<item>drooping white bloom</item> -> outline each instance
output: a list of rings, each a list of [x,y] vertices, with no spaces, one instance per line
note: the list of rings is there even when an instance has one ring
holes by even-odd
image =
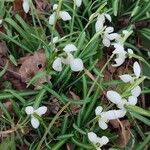
[[[101,14],[99,14],[97,18],[97,20],[95,24],[95,28],[96,32],[98,32],[104,27],[105,19],[105,18],[109,20],[111,23],[111,16],[109,14],[103,13]]]
[[[121,95],[115,91],[108,91],[106,95],[109,100],[113,103],[117,105],[117,107],[121,109],[125,109],[125,107],[123,106],[128,105],[136,105],[138,100],[137,98],[140,94],[141,92],[141,88],[138,86],[136,87],[135,88],[131,90],[131,96],[128,97],[128,100],[125,99],[121,97]]]
[[[82,0],[73,0],[77,7],[80,7],[82,3]]]
[[[117,63],[112,65],[112,66],[117,67],[123,64],[125,60],[126,56],[126,52],[127,53],[124,49],[123,45],[119,43],[114,43],[116,44],[113,44],[115,48],[115,51],[114,49],[113,54],[116,54],[117,57],[114,61]]]
[[[29,0],[23,0],[23,9],[25,13],[28,13],[30,8],[29,4]]]
[[[102,42],[104,45],[104,46],[109,47],[111,43],[111,41],[116,39],[118,36],[118,34],[116,33],[111,33],[115,30],[114,29],[113,27],[107,27],[105,30],[103,35],[102,36],[103,39]]]
[[[129,74],[126,74],[119,76],[122,81],[126,83],[131,82],[135,81],[134,80],[139,78],[141,73],[141,68],[138,62],[135,62],[133,65],[133,69],[134,75],[133,76]]]
[[[105,112],[101,111],[104,109],[100,106],[98,106],[95,110],[96,117],[97,115],[99,118],[98,123],[100,128],[104,130],[107,129],[108,125],[106,124],[111,120],[112,120],[124,117],[126,113],[126,111],[122,109],[123,110],[110,110]]]
[[[57,18],[58,19],[63,19],[61,20],[66,21],[71,20],[71,17],[68,12],[64,11],[59,11]],[[49,19],[49,23],[50,25],[54,25],[54,24],[56,20],[56,12],[58,5],[56,4],[53,5],[53,10],[54,12],[50,15]]]
[[[47,109],[47,107],[46,106],[42,106],[37,109],[35,109],[31,106],[27,106],[25,109],[25,111],[27,115],[31,115],[31,124],[33,127],[34,128],[38,128],[40,124],[39,120],[33,115],[35,114],[41,117],[42,115],[46,113]]]
[[[62,64],[70,65],[72,71],[79,72],[77,71],[82,71],[84,67],[83,64],[82,60],[79,58],[74,58],[74,56],[70,53],[77,50],[76,46],[72,44],[68,44],[68,46],[67,44],[63,50],[66,54],[68,56],[66,57],[65,58],[61,56],[62,57],[57,57],[54,61],[52,65],[53,69],[57,71],[62,71]]]
[[[97,150],[101,150],[101,147],[105,145],[109,142],[109,140],[106,136],[102,136],[101,138],[97,136],[94,132],[89,132],[88,134],[88,138],[91,143],[93,144],[96,149]]]

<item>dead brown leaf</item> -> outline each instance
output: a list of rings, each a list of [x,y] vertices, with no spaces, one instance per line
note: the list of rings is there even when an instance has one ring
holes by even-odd
[[[28,55],[20,59],[21,66],[19,70],[19,72],[21,76],[22,81],[26,82],[27,81],[29,80],[34,76],[40,71],[43,71],[45,68],[46,62],[46,58],[43,50],[41,49],[37,51],[33,54],[35,55]],[[42,83],[46,82],[46,80],[47,82],[46,77],[44,77],[40,79],[39,82]]]
[[[13,3],[13,8],[14,12],[18,14],[25,20],[26,20],[27,16],[28,15],[24,12],[22,4],[23,2],[23,0],[14,0]]]
[[[130,122],[127,120],[120,121],[119,119],[115,120],[110,121],[110,122],[114,128],[118,129],[117,133],[118,131],[118,136],[119,136],[116,141],[116,146],[122,148],[124,148],[128,143],[131,137],[130,126]]]
[[[80,106],[75,104],[71,104],[70,107],[70,109],[73,115],[75,115],[79,112],[80,108]],[[74,100],[80,100],[80,97],[73,92],[74,91],[69,91],[69,97]]]
[[[51,7],[47,0],[35,0],[36,8],[38,11],[45,13],[45,12],[49,12]]]
[[[57,114],[61,106],[59,102],[55,97],[51,96],[49,100],[49,109],[51,113],[56,114]]]
[[[9,112],[12,111],[12,102],[11,101],[7,101],[4,103],[3,104],[5,107]],[[0,108],[0,116],[4,115],[3,114],[3,112]]]

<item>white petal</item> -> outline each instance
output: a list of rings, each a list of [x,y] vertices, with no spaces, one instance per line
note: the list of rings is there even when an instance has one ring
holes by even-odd
[[[106,112],[102,112],[101,116],[104,118],[107,118],[107,120],[111,120],[121,118],[125,116],[126,112],[124,109],[120,109],[122,110],[110,110]]]
[[[71,17],[68,12],[64,11],[60,11],[60,18],[61,16],[62,20],[67,21],[67,20],[71,20]]]
[[[33,127],[34,129],[35,127],[35,129],[39,127],[40,124],[38,119],[34,117],[31,118],[31,123]]]
[[[72,60],[70,64],[71,70],[76,72],[81,71],[84,69],[83,62],[80,58],[77,58],[73,60],[73,62]]]
[[[105,45],[103,46],[109,47],[110,45],[111,44],[109,39],[104,37],[102,41],[102,43]]]
[[[131,105],[136,105],[137,103],[137,97],[133,96],[130,96],[128,99],[128,103]]]
[[[107,34],[107,38],[111,39],[109,40],[113,40],[117,38],[118,38],[119,35],[116,33],[112,33],[108,35]]]
[[[66,52],[70,52],[78,50],[77,49],[77,47],[73,44],[67,44],[63,50]]]
[[[35,113],[36,113],[40,116],[46,113],[47,111],[47,107],[46,106],[43,106],[39,107],[36,111],[35,109]]]
[[[106,33],[112,33],[114,30],[114,28],[112,27],[107,27],[105,30]]]
[[[103,23],[102,22],[98,20],[95,24],[95,28],[96,32],[99,32],[103,27]]]
[[[97,135],[93,132],[89,132],[88,134],[88,138],[92,143],[96,143],[95,142],[97,138]]]
[[[111,16],[110,15],[105,13],[106,14],[104,14],[107,19],[111,22]]]
[[[49,24],[52,25],[54,24],[55,20],[55,11],[51,16],[50,14],[49,20]]]
[[[132,76],[128,74],[124,74],[124,75],[119,76],[122,81],[126,83],[131,82],[133,80]]]
[[[58,59],[55,59],[52,65],[52,68],[56,71],[62,71],[62,63],[61,58],[56,58]]]
[[[30,9],[29,4],[29,0],[23,0],[23,9],[25,12],[26,13],[30,12],[29,11],[29,7]]]
[[[140,86],[136,86],[135,88],[131,90],[132,95],[136,97],[138,97],[141,93],[141,87]]]
[[[122,44],[118,43],[114,43],[116,44],[113,44],[115,48],[116,49],[112,52],[116,54],[117,53],[119,53],[124,52],[124,48]]]
[[[53,10],[57,10],[58,6],[59,5],[55,4],[53,6]]]
[[[113,103],[115,104],[119,104],[121,102],[121,98],[120,94],[114,91],[108,91],[106,95],[109,100]]]
[[[103,109],[101,106],[97,106],[99,107],[96,107],[95,112],[96,116],[99,115],[101,115],[101,113]]]
[[[134,74],[135,74],[137,78],[139,78],[141,73],[141,68],[138,62],[135,62],[133,65]]]
[[[26,114],[31,115],[29,114],[33,114],[34,110],[35,109],[31,106],[27,106],[25,109]]]
[[[75,3],[77,7],[80,7],[82,3],[82,0],[74,0]]]
[[[105,18],[103,14],[102,15],[98,15],[97,20],[95,24],[95,28],[96,32],[99,32],[103,27],[105,20]]]
[[[100,121],[98,123],[100,128],[104,130],[108,128],[108,127],[107,123],[102,120],[98,120]]]
[[[109,140],[106,136],[102,136],[101,139],[100,143],[102,146],[105,145],[109,142]]]
[[[117,56],[119,57],[114,60],[116,63],[116,64],[111,65],[114,67],[116,67],[121,66],[124,62],[125,61],[125,57],[123,57]]]

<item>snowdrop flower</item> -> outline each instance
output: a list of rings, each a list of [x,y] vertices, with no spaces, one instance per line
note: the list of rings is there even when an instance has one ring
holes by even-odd
[[[23,0],[23,9],[25,13],[28,13],[30,8],[29,5],[29,0]]]
[[[53,69],[60,72],[61,70],[62,72],[62,63],[65,64],[70,65],[72,71],[79,72],[77,71],[82,71],[84,67],[83,68],[83,63],[81,59],[79,58],[74,58],[74,56],[70,53],[77,50],[76,46],[72,44],[68,44],[68,46],[67,44],[63,50],[67,56],[66,58],[65,56],[65,58],[61,56],[62,57],[57,57],[54,61],[52,65]]]
[[[77,7],[80,7],[82,3],[82,0],[73,0]]]
[[[98,106],[95,110],[96,117],[97,115],[99,118],[98,123],[100,128],[104,130],[107,129],[108,125],[106,124],[110,121],[108,120],[112,120],[124,117],[126,113],[126,111],[124,110],[110,110],[105,112],[101,111],[104,109],[100,106]]]
[[[102,136],[101,138],[97,136],[94,132],[89,132],[88,134],[88,138],[91,143],[93,144],[96,149],[97,150],[101,150],[101,147],[105,145],[109,142],[109,140],[106,136]]]
[[[119,76],[122,81],[126,83],[131,82],[135,81],[134,80],[139,78],[141,73],[141,68],[138,62],[134,62],[133,67],[134,76],[130,75],[131,74],[126,74]]]
[[[121,95],[115,91],[108,91],[106,95],[109,100],[113,103],[117,105],[117,107],[121,109],[125,109],[125,107],[123,106],[128,105],[136,105],[137,103],[137,98],[140,94],[141,92],[141,88],[139,86],[135,87],[135,88],[131,90],[131,94],[133,94],[127,98],[129,99],[127,100],[121,97]]]
[[[97,21],[96,20],[95,28],[96,32],[98,32],[104,27],[105,19],[105,18],[109,20],[111,23],[111,16],[109,14],[103,13],[102,14],[98,14]]]
[[[35,109],[31,106],[27,106],[25,109],[25,111],[27,115],[31,115],[31,123],[33,127],[34,128],[38,128],[40,124],[39,120],[37,120],[39,119],[35,117],[34,114],[35,114],[41,117],[42,115],[46,113],[47,109],[47,107],[43,106],[42,106],[37,109]]]
[[[64,11],[59,11],[58,18],[59,20],[60,18],[64,21],[72,20],[71,19],[71,17],[68,12]],[[56,12],[58,5],[56,4],[55,3],[53,7],[54,13],[50,15],[49,19],[49,23],[50,25],[54,25],[54,24],[56,20]]]
[[[117,38],[118,36],[118,34],[116,33],[111,33],[115,30],[114,29],[113,27],[107,27],[105,30],[103,36],[102,34],[103,41],[101,42],[105,45],[103,46],[109,47],[111,43],[111,41]]]
[[[127,53],[124,49],[123,45],[119,43],[114,43],[116,44],[113,44],[115,48],[115,51],[114,49],[113,54],[116,54],[117,56],[117,57],[114,61],[117,63],[112,65],[112,66],[117,67],[123,64],[125,60],[126,56],[126,52]]]

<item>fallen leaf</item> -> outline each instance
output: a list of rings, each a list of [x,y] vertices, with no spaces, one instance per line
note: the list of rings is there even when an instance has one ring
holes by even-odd
[[[71,104],[70,107],[70,109],[73,115],[75,115],[79,112],[80,108],[80,106],[75,104]],[[69,91],[69,97],[74,100],[80,100],[80,97],[73,92],[74,91]]]
[[[36,8],[38,11],[45,13],[45,12],[49,12],[51,8],[51,7],[47,0],[35,0]]]
[[[130,126],[130,122],[127,120],[119,121],[121,120],[118,119],[114,120],[110,121],[110,122],[114,128],[118,129],[117,134],[118,132],[118,137],[115,144],[116,144],[117,147],[124,148],[128,143],[131,137]]]
[[[28,81],[38,73],[36,72],[43,71],[45,68],[46,62],[46,58],[43,50],[41,49],[37,51],[33,54],[35,55],[27,56],[26,56],[20,59],[21,64],[22,63],[20,68],[19,71],[19,72],[21,76],[22,81],[26,82],[27,81]],[[42,81],[42,83],[46,82],[46,77],[42,77],[44,78],[39,80],[40,84]]]
[[[59,102],[55,97],[51,96],[49,100],[49,109],[51,113],[56,114],[57,114],[61,106]]]
[[[13,3],[13,11],[18,14],[25,20],[26,20],[27,16],[28,15],[24,12],[23,7],[23,1],[21,0],[14,0]]]

